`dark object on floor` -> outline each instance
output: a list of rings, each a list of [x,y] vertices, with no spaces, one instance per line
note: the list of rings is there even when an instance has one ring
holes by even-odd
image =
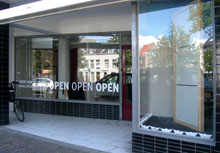
[[[152,116],[151,118],[144,123],[144,125],[148,126],[148,125],[156,127],[171,129],[179,130],[181,131],[192,132],[196,132],[196,131],[190,128],[184,126],[175,122],[174,122],[173,118],[164,117],[160,117]]]

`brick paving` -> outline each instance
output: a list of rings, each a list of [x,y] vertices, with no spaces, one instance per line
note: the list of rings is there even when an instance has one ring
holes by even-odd
[[[28,134],[4,128],[5,127],[0,127],[0,153],[102,153],[99,151],[95,150],[70,144],[64,143],[57,141],[36,136],[35,136]]]

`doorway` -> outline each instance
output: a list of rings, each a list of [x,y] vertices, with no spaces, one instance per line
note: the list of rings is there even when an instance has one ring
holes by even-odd
[[[131,45],[123,45],[122,48],[122,119],[125,120],[132,120],[132,56]]]

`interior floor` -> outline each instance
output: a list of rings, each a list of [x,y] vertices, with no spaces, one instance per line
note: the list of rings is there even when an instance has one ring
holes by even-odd
[[[175,122],[173,119],[174,118],[166,117],[162,117],[152,116],[151,118],[144,123],[144,125],[148,126],[148,125],[156,127],[171,129],[172,129],[188,132],[198,132],[196,131],[195,130],[188,127],[187,127]],[[204,127],[206,128],[205,129],[204,133],[208,134],[212,134],[212,129],[208,123],[211,122],[207,120],[206,119],[206,124],[204,125],[208,125],[207,124],[209,125]]]

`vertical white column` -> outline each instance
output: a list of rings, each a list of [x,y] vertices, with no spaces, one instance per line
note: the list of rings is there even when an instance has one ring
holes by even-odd
[[[58,52],[58,81],[61,82],[70,82],[70,55],[69,42],[68,37],[59,37]],[[67,94],[66,96],[67,91],[61,90],[59,90],[58,93],[58,98],[61,99],[67,99]]]
[[[15,79],[15,58],[14,43],[14,28],[10,26],[9,27],[9,82],[14,81]],[[13,104],[11,103],[9,103],[9,111],[12,111],[13,109]]]
[[[14,43],[14,35],[13,37],[14,33],[14,28],[10,26],[9,27],[9,45],[10,43],[9,48],[9,82],[14,81],[15,77],[15,67],[14,69],[15,65],[15,58]]]

